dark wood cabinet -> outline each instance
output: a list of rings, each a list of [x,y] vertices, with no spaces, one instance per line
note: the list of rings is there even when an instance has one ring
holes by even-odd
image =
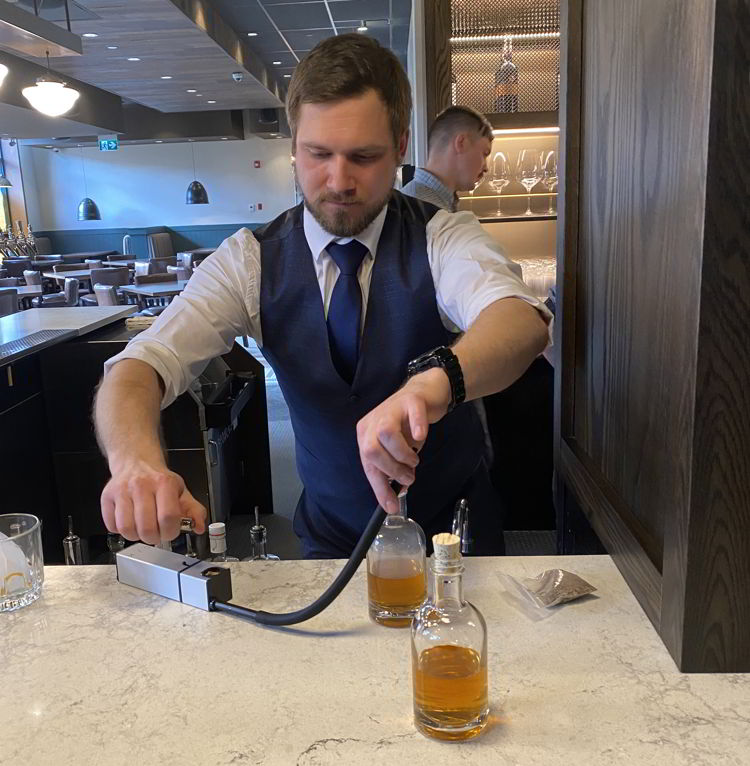
[[[559,194],[556,419],[555,449],[558,472],[628,582],[682,671],[750,671],[750,220],[750,177],[745,169],[750,134],[750,5],[740,0],[659,0],[566,0],[562,15],[562,95],[561,143],[564,147]]]

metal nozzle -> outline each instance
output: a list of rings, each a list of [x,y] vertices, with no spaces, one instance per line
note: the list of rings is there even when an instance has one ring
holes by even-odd
[[[460,549],[462,554],[467,554],[471,552],[472,542],[469,532],[469,508],[466,500],[463,498],[457,502],[454,512],[452,529],[452,533],[460,538],[461,542]]]
[[[83,564],[80,538],[73,531],[73,525],[72,516],[68,516],[68,535],[63,539],[64,559],[66,565],[79,565]]]

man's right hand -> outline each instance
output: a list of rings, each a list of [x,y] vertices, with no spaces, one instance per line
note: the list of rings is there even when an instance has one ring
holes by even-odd
[[[195,522],[195,533],[202,534],[205,530],[206,510],[188,491],[182,478],[164,466],[155,467],[139,460],[118,468],[103,490],[101,498],[101,509],[104,522],[109,532],[121,534],[127,540],[140,540],[145,543],[155,544],[178,537],[181,518],[191,517]]]

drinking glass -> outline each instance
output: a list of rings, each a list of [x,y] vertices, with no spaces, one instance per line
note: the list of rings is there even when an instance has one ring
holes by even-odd
[[[533,215],[530,203],[530,196],[531,190],[540,180],[542,176],[541,171],[541,152],[531,149],[522,149],[519,154],[517,162],[516,173],[516,179],[520,182],[527,192],[527,208],[525,215],[529,216]]]
[[[35,601],[41,593],[44,576],[43,555],[41,537],[41,521],[31,514],[0,514],[0,612],[17,610]]]
[[[551,192],[557,187],[558,180],[557,157],[557,152],[553,150],[548,152],[544,158],[542,169],[542,184]],[[548,214],[552,216],[555,212],[553,205],[553,197],[550,193],[549,199]]]
[[[489,181],[490,185],[497,194],[497,217],[502,217],[501,202],[501,195],[504,188],[511,182],[512,176],[509,162],[504,152],[499,151],[493,156],[492,167],[492,175]]]

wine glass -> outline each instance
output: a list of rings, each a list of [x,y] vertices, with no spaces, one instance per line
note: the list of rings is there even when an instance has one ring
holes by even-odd
[[[544,158],[542,169],[542,183],[551,193],[558,183],[557,152],[553,150],[548,152]],[[550,193],[548,212],[549,215],[554,215],[555,211],[553,207],[553,195]]]
[[[492,174],[489,183],[492,188],[498,195],[497,202],[497,217],[502,217],[501,202],[501,195],[504,188],[511,182],[512,176],[509,162],[504,152],[499,151],[493,156],[492,167]]]
[[[540,180],[542,176],[541,171],[541,152],[531,149],[522,149],[519,154],[517,162],[516,173],[516,179],[520,182],[527,192],[527,208],[525,215],[529,216],[533,215],[531,209],[530,200],[531,190]]]

